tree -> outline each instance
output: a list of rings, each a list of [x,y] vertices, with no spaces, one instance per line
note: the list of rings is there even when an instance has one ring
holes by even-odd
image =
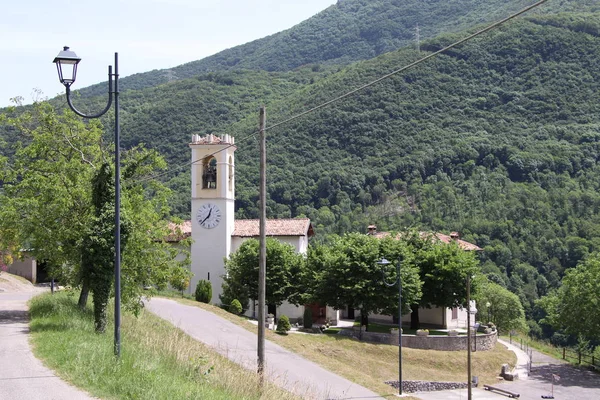
[[[491,322],[497,326],[498,330],[505,333],[514,329],[525,333],[528,329],[523,308],[518,296],[501,286],[488,280],[483,276],[479,276],[476,283],[477,291],[473,296],[477,303],[479,319],[486,319],[486,322]],[[488,315],[490,320],[487,321]]]
[[[6,160],[0,175],[3,185],[0,195],[0,238],[9,238],[24,248],[31,249],[32,256],[52,266],[51,274],[69,285],[82,287],[81,305],[86,304],[88,287],[97,292],[99,309],[95,310],[97,330],[102,331],[105,325],[105,310],[110,296],[114,266],[114,190],[112,179],[114,168],[106,159],[112,159],[102,144],[102,127],[96,119],[84,124],[69,111],[58,113],[49,103],[36,103],[31,110],[16,116],[0,115],[0,122],[21,134],[24,143],[17,143],[12,160]],[[184,268],[185,262],[175,261],[177,250],[164,241],[168,234],[166,217],[168,212],[166,205],[169,191],[156,181],[142,182],[139,178],[167,165],[157,153],[139,146],[122,153],[122,234],[127,247],[122,249],[121,286],[122,306],[137,313],[142,308],[143,285],[165,286],[175,269]]]
[[[283,301],[293,299],[292,293],[296,291],[292,286],[292,271],[298,269],[304,262],[303,256],[295,252],[293,246],[271,238],[267,238],[266,247],[266,290],[265,297],[267,305],[280,305]],[[243,304],[248,304],[249,299],[256,300],[258,296],[259,240],[252,239],[244,242],[237,251],[230,256],[225,265],[226,273],[224,277],[223,292],[228,293],[239,300]]]
[[[337,309],[348,307],[360,309],[368,329],[368,314],[373,313],[380,313],[397,316],[398,310],[398,286],[387,286],[383,281],[393,282],[398,278],[395,267],[385,271],[376,263],[382,258],[393,260],[402,259],[401,277],[403,298],[402,297],[403,314],[409,312],[409,305],[419,300],[421,293],[421,283],[412,256],[404,242],[390,238],[378,239],[372,236],[356,233],[334,238],[332,244],[311,246],[308,255],[308,268],[312,274],[311,284],[313,300]]]
[[[197,284],[195,291],[195,297],[196,301],[205,303],[209,304],[211,300],[212,296],[212,286],[210,281],[204,280],[200,280]]]
[[[422,237],[416,234],[411,234],[404,237],[413,254],[415,267],[418,269],[421,281],[423,282],[422,295],[418,302],[412,303],[411,324],[411,329],[418,329],[420,324],[419,319],[419,308],[444,307],[457,307],[466,305],[466,282],[467,276],[473,276],[479,272],[478,262],[473,252],[463,250],[455,243],[448,244],[441,242],[434,237]],[[477,287],[473,286],[474,292]]]
[[[544,309],[547,315],[541,322],[546,323],[557,329],[574,336],[581,336],[586,339],[594,341],[600,340],[600,256],[595,254],[572,269],[567,270],[562,282],[562,286],[548,295],[538,300],[538,304]]]

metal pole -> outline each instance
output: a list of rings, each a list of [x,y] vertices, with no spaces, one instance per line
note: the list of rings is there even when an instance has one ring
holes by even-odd
[[[402,370],[402,308],[401,310],[402,302],[402,285],[400,271],[401,273],[401,262],[399,258],[398,263],[397,271],[398,279],[399,293],[398,308],[399,306],[398,315],[398,327],[399,341],[398,339],[399,347],[399,395],[402,395],[403,390],[402,385],[403,387]]]
[[[114,93],[115,105],[115,311],[114,354],[120,358],[121,350],[121,336],[120,332],[121,316],[121,282],[120,278],[121,272],[121,253],[120,230],[120,136],[119,113],[118,61],[118,53],[115,53]]]
[[[466,287],[467,293],[467,347],[468,347],[467,351],[468,355],[467,363],[468,375],[468,400],[472,400],[471,365],[471,335],[470,312],[470,277],[468,274],[467,279]]]
[[[259,381],[262,387],[264,380],[265,355],[264,353],[265,347],[265,309],[266,275],[266,137],[265,133],[266,117],[266,110],[264,106],[261,106],[260,111],[259,123],[260,139],[260,187],[259,198],[260,196],[259,215],[260,219],[259,224],[260,247],[259,254],[259,260],[258,305],[258,343],[257,347],[258,359],[258,367]]]

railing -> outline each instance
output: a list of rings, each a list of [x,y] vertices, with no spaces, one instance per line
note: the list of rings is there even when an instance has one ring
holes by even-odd
[[[596,359],[594,355],[590,352],[583,352],[579,350],[575,350],[566,348],[563,348],[563,352],[562,357],[563,359],[572,362],[576,362],[580,365],[582,364],[587,365],[597,370],[600,370],[600,360]]]

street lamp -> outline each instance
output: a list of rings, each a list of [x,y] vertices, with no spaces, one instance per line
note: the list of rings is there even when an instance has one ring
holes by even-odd
[[[399,363],[398,371],[399,383],[399,395],[402,395],[403,388],[402,387],[403,382],[402,377],[402,311],[401,307],[402,303],[402,284],[400,275],[401,267],[401,258],[398,259],[397,268],[397,276],[396,280],[392,283],[386,282],[385,278],[384,267],[393,263],[384,258],[376,263],[381,266],[383,277],[383,283],[389,287],[393,286],[397,283],[399,288],[398,297],[398,331]]]
[[[114,126],[115,144],[115,308],[114,353],[117,357],[120,357],[120,334],[121,308],[120,304],[121,296],[120,271],[120,252],[121,248],[120,241],[120,152],[119,104],[118,75],[118,53],[115,53],[114,74],[112,72],[112,66],[108,66],[108,101],[106,106],[101,112],[91,115],[87,115],[76,109],[71,100],[70,93],[70,87],[75,82],[78,64],[82,60],[65,45],[63,49],[52,61],[56,64],[60,82],[65,86],[67,102],[70,108],[78,115],[84,118],[98,118],[105,114],[110,108],[112,104],[114,95],[115,113],[115,122]],[[114,91],[113,88],[113,78],[114,80]]]

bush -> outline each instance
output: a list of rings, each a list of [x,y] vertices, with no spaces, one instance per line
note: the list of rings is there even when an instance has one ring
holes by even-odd
[[[212,287],[210,282],[205,280],[200,280],[196,286],[195,295],[195,299],[200,302],[210,303],[212,296]]]
[[[278,319],[276,331],[277,332],[281,334],[287,334],[287,332],[291,329],[291,325],[289,319],[286,315],[283,315]]]
[[[312,329],[313,322],[312,315],[312,310],[309,308],[305,308],[303,316],[303,327],[306,329]]]
[[[231,302],[231,303],[229,311],[234,314],[239,315],[242,313],[242,306],[239,300],[235,299]]]

